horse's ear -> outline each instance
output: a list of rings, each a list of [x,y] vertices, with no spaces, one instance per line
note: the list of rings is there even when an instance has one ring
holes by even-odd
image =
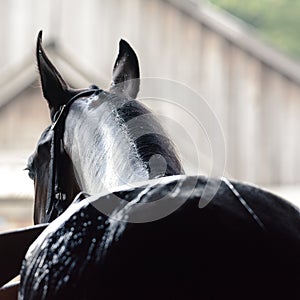
[[[131,47],[126,41],[121,39],[119,43],[119,53],[114,66],[113,71],[113,76],[110,91],[118,94],[128,96],[135,99],[139,91],[140,80],[139,79],[139,66],[137,57],[134,51]]]
[[[38,35],[36,53],[39,72],[41,81],[42,89],[44,97],[47,101],[51,112],[51,116],[53,117],[53,115],[59,108],[62,105],[68,100],[69,91],[68,86],[47,56],[42,46],[42,31],[40,31]]]

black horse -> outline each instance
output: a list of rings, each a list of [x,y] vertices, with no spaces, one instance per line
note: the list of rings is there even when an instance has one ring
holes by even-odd
[[[29,160],[29,173],[35,184],[35,223],[53,221],[30,248],[23,263],[19,299],[239,299],[298,299],[300,294],[300,215],[297,209],[284,200],[272,194],[252,186],[223,179],[213,179],[202,176],[194,177],[183,175],[183,170],[173,146],[153,114],[135,98],[139,89],[139,71],[137,57],[126,41],[121,41],[119,52],[114,68],[112,85],[108,91],[99,90],[96,86],[81,90],[70,89],[45,54],[41,44],[41,32],[37,44],[37,57],[44,96],[48,103],[53,124],[43,133],[35,153]],[[97,196],[88,196],[82,193],[73,200],[78,191],[84,191]]]

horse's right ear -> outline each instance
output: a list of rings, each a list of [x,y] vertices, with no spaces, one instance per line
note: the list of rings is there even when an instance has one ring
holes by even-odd
[[[70,90],[69,92],[68,86],[47,56],[42,46],[42,31],[40,31],[38,35],[36,53],[38,66],[44,98],[47,100],[51,114],[52,119],[54,114],[58,110],[60,106],[66,103],[69,98]]]
[[[119,53],[114,66],[113,71],[113,76],[110,91],[117,94],[122,95],[127,97],[128,96],[135,99],[139,91],[140,80],[139,79],[139,66],[137,57],[134,51],[131,47],[126,41],[121,39],[119,43]]]

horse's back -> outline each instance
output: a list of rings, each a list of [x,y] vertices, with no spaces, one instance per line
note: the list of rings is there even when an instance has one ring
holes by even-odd
[[[298,210],[274,195],[250,186],[238,183],[234,184],[236,189],[263,223],[264,227],[260,226],[223,181],[214,180],[210,182],[220,185],[214,198],[203,208],[199,208],[209,193],[205,193],[207,179],[203,177],[190,177],[182,176],[176,180],[154,185],[141,198],[144,188],[127,190],[115,195],[121,196],[127,195],[126,200],[133,200],[140,196],[140,203],[154,203],[162,198],[182,204],[177,210],[165,217],[152,222],[138,223],[127,223],[108,218],[96,209],[97,203],[82,202],[67,218],[60,218],[50,225],[48,232],[29,252],[23,265],[21,287],[22,299],[95,299],[95,296],[112,299],[122,298],[127,299],[151,299],[155,298],[178,299],[250,299],[299,298],[299,280],[300,220]],[[111,200],[112,194],[96,200],[102,202]],[[140,211],[142,206],[131,209]],[[124,215],[132,212],[127,210]]]

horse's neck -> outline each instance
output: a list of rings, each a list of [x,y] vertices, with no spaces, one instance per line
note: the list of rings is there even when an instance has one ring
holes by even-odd
[[[92,194],[103,192],[108,192],[118,186],[147,180],[151,178],[169,175],[180,174],[182,170],[172,145],[157,121],[153,117],[144,107],[135,102],[121,103],[117,104],[107,101],[98,106],[89,105],[84,108],[80,107],[81,113],[80,118],[78,118],[78,109],[74,109],[70,111],[69,124],[69,128],[66,132],[65,137],[65,142],[72,160],[78,182],[82,189]]]

